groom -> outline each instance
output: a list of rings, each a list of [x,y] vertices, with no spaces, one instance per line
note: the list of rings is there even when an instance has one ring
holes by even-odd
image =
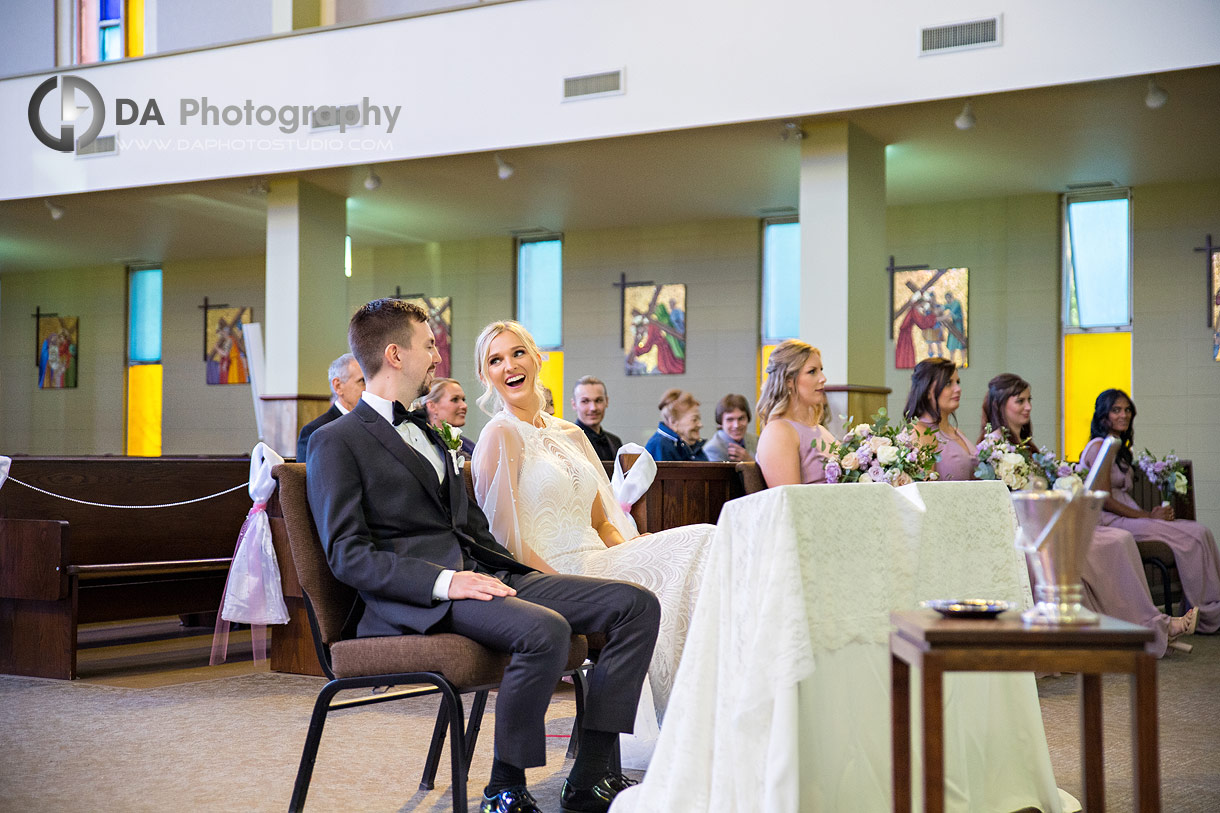
[[[350,320],[349,345],[366,378],[366,389],[354,411],[318,429],[309,440],[307,459],[308,498],[333,572],[339,580],[357,589],[363,602],[352,609],[360,637],[421,633],[456,633],[512,655],[497,696],[493,769],[481,808],[481,813],[534,813],[540,809],[526,787],[524,769],[545,764],[544,715],[569,653],[570,634],[604,633],[608,639],[591,677],[580,751],[560,795],[564,813],[606,812],[616,793],[633,782],[607,768],[617,733],[632,731],[636,707],[657,634],[660,613],[658,599],[645,589],[623,582],[538,572],[518,562],[493,539],[483,512],[468,500],[463,480],[441,440],[419,413],[408,413],[404,406],[428,391],[440,357],[423,309],[399,299],[380,299],[363,306]]]

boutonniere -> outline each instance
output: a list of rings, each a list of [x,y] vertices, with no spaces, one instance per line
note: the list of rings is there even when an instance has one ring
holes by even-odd
[[[461,475],[463,464],[465,459],[458,449],[449,449],[448,453],[453,464],[454,470],[456,475]]]
[[[442,421],[438,433],[448,449],[452,452],[461,449],[461,431],[459,427],[452,426],[446,422]]]

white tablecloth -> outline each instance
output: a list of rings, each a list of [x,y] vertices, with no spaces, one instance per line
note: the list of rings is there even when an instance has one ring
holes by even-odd
[[[911,609],[927,598],[996,598],[1031,604],[1026,566],[1013,546],[1015,519],[1006,488],[998,482],[915,484],[896,490],[885,484],[798,486],[773,489],[725,504],[659,744],[643,784],[621,795],[613,812],[636,811],[887,811],[891,809],[888,620],[891,610]],[[1060,809],[1032,674],[972,673],[946,677],[946,806],[951,812],[1012,811],[1028,805],[1059,813]]]

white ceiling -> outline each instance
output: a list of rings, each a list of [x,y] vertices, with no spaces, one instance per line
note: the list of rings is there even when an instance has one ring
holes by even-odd
[[[784,121],[768,121],[505,151],[516,172],[501,182],[491,154],[461,155],[376,165],[383,184],[373,192],[364,189],[365,165],[302,173],[303,178],[349,198],[349,231],[357,247],[502,235],[529,228],[564,231],[761,215],[798,206],[799,141],[781,139]],[[891,205],[1064,191],[1069,183],[1108,181],[1134,186],[1173,181],[1220,179],[1220,65],[1157,76],[1171,97],[1163,108],[1151,111],[1143,104],[1147,76],[975,97],[976,128],[960,132],[952,125],[965,100],[941,100],[873,110],[847,111],[820,119],[848,119],[887,146],[887,199]],[[265,200],[249,190],[257,178],[234,179],[93,193],[55,198],[66,214],[54,222],[43,199],[0,201],[0,272],[259,255],[265,248]]]

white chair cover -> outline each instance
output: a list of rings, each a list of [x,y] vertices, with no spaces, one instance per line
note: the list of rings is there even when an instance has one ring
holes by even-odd
[[[633,531],[632,537],[638,534],[638,530],[630,513],[631,506],[645,494],[655,478],[657,471],[655,460],[645,448],[635,443],[629,443],[622,446],[617,453],[611,485],[614,497],[625,513]],[[628,472],[624,473],[622,465],[623,454],[639,454],[638,458]]]

